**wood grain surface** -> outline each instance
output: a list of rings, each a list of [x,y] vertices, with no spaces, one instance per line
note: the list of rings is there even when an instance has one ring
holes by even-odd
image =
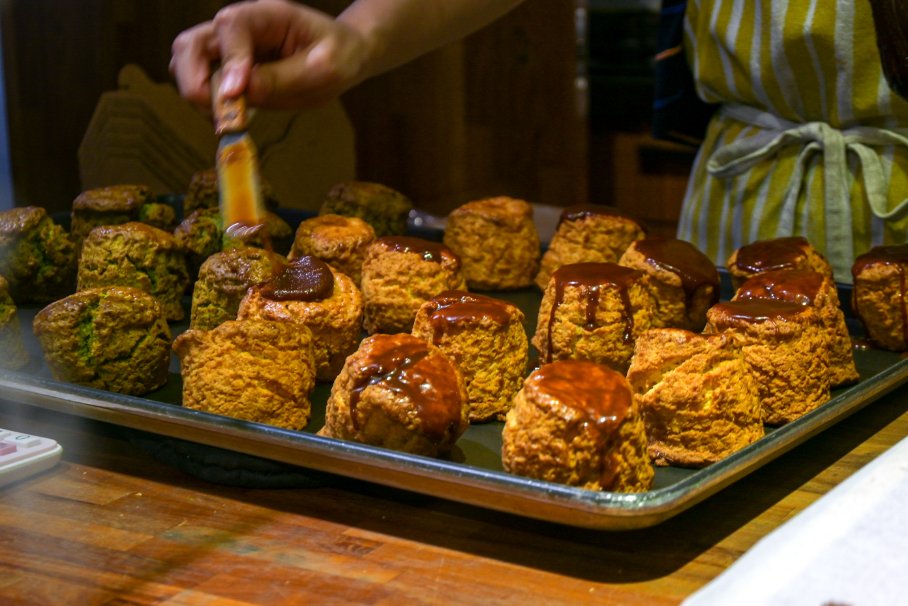
[[[0,596],[5,604],[203,604],[208,605],[361,604],[676,604],[715,577],[758,541],[908,433],[908,389],[890,394],[721,492],[664,523],[648,529],[618,532],[594,531],[535,521],[338,477],[321,478],[313,488],[253,489],[214,484],[187,474],[150,456],[130,429],[0,400],[0,427],[54,438],[64,446],[63,461],[54,470],[0,489]]]

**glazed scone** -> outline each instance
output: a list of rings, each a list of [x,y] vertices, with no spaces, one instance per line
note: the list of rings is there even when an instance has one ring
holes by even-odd
[[[168,320],[181,320],[185,314],[182,302],[183,295],[190,281],[185,255],[171,233],[140,222],[130,222],[117,225],[104,225],[94,228],[85,239],[78,267],[78,290],[114,285],[135,287],[146,291],[158,298]]]
[[[538,270],[541,253],[539,237],[533,219],[533,207],[526,201],[504,196],[499,196],[469,202],[458,207],[449,214],[443,237],[444,243],[460,257],[467,285],[470,289],[487,290],[507,290],[531,286]]]
[[[75,290],[76,278],[76,257],[74,244],[64,229],[55,224],[44,208],[32,206],[14,208],[0,212],[0,274],[6,278],[10,295],[17,304],[34,302],[45,303],[71,293]]]
[[[638,270],[650,276],[649,283],[656,305],[652,326],[682,328],[696,332],[701,331],[706,323],[706,310],[719,301],[720,289],[720,278],[717,268],[707,256],[689,242],[671,238],[647,238],[631,242],[619,261],[620,265]]]
[[[402,193],[382,184],[362,181],[347,181],[335,185],[328,191],[319,211],[319,215],[332,214],[359,217],[372,226],[377,237],[402,235],[406,233],[409,214],[413,207],[412,201]]]
[[[655,304],[649,289],[647,276],[639,271],[612,263],[576,263],[562,266],[553,273],[543,294],[535,333],[531,341],[538,351],[542,362],[561,360],[585,360],[601,363],[625,373],[632,356],[636,335],[652,326]]]
[[[180,370],[183,380],[182,405],[187,408],[295,430],[303,429],[308,423],[311,415],[310,394],[315,384],[314,365],[311,348],[311,333],[304,327],[285,322],[251,319],[242,321],[225,321],[210,331],[190,329],[178,336],[173,343],[173,349],[180,359]]]
[[[317,381],[333,381],[341,369],[347,356],[356,350],[360,339],[363,313],[363,297],[350,277],[335,270],[317,258],[308,255],[291,260],[276,276],[261,284],[250,288],[239,306],[237,318],[241,320],[255,318],[291,322],[305,326],[311,331]]]
[[[363,340],[356,352],[349,356],[340,374],[333,385],[327,404],[325,426],[319,431],[319,435],[358,442],[424,456],[435,457],[447,454],[468,426],[467,411],[467,397],[462,378],[456,366],[437,348],[423,340],[408,334],[376,334]]]
[[[438,347],[454,362],[463,376],[469,402],[469,421],[480,422],[494,419],[503,420],[522,384],[528,360],[528,340],[523,323],[525,318],[521,310],[507,301],[464,291],[446,291],[425,302],[417,312],[412,334]]]
[[[688,467],[702,467],[720,460],[763,437],[764,429],[755,379],[744,358],[740,343],[728,334],[700,334],[677,328],[653,328],[639,335],[635,344],[635,351],[627,376],[640,408],[646,431],[649,455],[655,464]]]
[[[362,278],[361,287],[364,298],[364,328],[369,334],[407,332],[411,331],[417,311],[423,303],[438,294],[447,290],[467,290],[460,260],[456,254],[443,244],[413,237],[401,236],[386,236],[379,238],[368,246],[362,267]]]
[[[176,212],[170,205],[156,201],[149,187],[141,184],[124,184],[91,189],[82,192],[73,200],[71,212],[71,234],[77,248],[77,255],[81,249],[81,244],[94,227],[104,225],[115,225],[130,222],[142,222],[167,231],[172,230],[176,224]]]
[[[15,302],[9,294],[7,280],[0,275],[0,351],[2,355],[0,359],[0,367],[13,370],[19,370],[28,364],[29,358],[25,345]]]
[[[810,270],[770,270],[752,277],[743,283],[734,296],[733,300],[769,299],[809,305],[815,308],[828,342],[828,353],[830,380],[831,387],[838,387],[856,382],[859,378],[854,359],[852,342],[845,319],[844,313],[840,305],[836,285],[829,276]]]
[[[508,473],[595,490],[622,492],[642,492],[651,488],[654,471],[647,454],[647,447],[643,424],[633,392],[623,375],[605,366],[585,361],[557,361],[543,366],[532,372],[517,395],[502,432],[502,465]]]
[[[899,352],[908,350],[908,293],[906,287],[908,277],[908,244],[875,247],[866,253],[857,257],[852,267],[853,286],[852,295],[852,309],[862,324],[866,338],[870,343],[879,348]]]
[[[236,319],[240,303],[250,287],[263,283],[279,272],[286,263],[286,259],[276,253],[272,253],[260,248],[250,246],[224,250],[209,257],[202,265],[193,289],[190,322],[190,328],[209,330],[225,321]]]
[[[830,382],[827,339],[815,308],[795,303],[771,300],[722,301],[709,310],[706,333],[728,333],[741,339],[745,360],[754,372],[764,423],[771,425],[781,425],[795,420],[826,402],[830,396]]]
[[[743,246],[735,250],[727,261],[726,265],[732,281],[733,286],[736,290],[745,280],[764,271],[784,269],[800,269],[816,271],[834,279],[832,267],[823,255],[813,247],[807,239],[801,236],[790,236],[757,241]]]
[[[164,385],[167,379],[170,359],[171,335],[162,306],[156,298],[145,291],[130,287],[112,286],[83,290],[54,302],[39,311],[33,321],[33,328],[51,372],[56,379],[124,394],[143,395]]]
[[[289,255],[290,259],[310,255],[320,259],[351,278],[358,287],[361,282],[362,265],[367,247],[376,239],[375,231],[368,223],[357,217],[349,217],[333,214],[325,214],[301,221],[296,230],[293,244]]]
[[[644,238],[646,234],[644,227],[634,218],[612,207],[597,205],[578,205],[565,208],[562,212],[554,235],[541,260],[540,269],[535,279],[536,285],[541,289],[545,289],[553,272],[563,265],[586,262],[608,262],[617,263],[631,242]]]

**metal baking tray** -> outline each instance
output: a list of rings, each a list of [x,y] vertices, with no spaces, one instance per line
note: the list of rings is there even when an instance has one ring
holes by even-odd
[[[908,378],[908,360],[896,353],[861,347],[854,349],[861,380],[857,385],[835,391],[828,402],[800,419],[781,428],[769,430],[765,437],[722,461],[699,470],[664,467],[657,468],[654,489],[637,495],[592,491],[511,475],[502,470],[500,455],[502,422],[474,425],[467,430],[448,459],[439,460],[318,436],[314,434],[322,425],[330,385],[319,385],[312,396],[313,416],[307,431],[293,431],[181,408],[180,403],[181,381],[177,359],[172,360],[170,380],[163,388],[144,397],[131,397],[57,381],[49,374],[31,330],[31,321],[38,308],[20,308],[19,314],[32,356],[28,368],[19,372],[0,370],[0,400],[11,401],[102,421],[194,443],[412,491],[510,513],[568,525],[598,529],[628,529],[655,525],[686,509],[903,384]],[[541,296],[537,289],[492,294],[515,303],[527,314],[527,334],[532,334]],[[174,335],[185,329],[185,323],[171,325]],[[848,322],[857,334],[861,329],[853,319]],[[847,291],[841,294],[848,315]]]

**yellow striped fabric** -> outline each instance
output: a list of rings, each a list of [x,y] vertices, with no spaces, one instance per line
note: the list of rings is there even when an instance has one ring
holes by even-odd
[[[685,198],[678,236],[695,244],[722,266],[736,247],[756,240],[796,234],[805,236],[832,261],[837,280],[849,282],[852,259],[877,244],[908,242],[908,205],[899,207],[908,196],[908,103],[891,92],[882,74],[868,1],[864,0],[689,0],[686,18],[685,47],[701,95],[706,101],[722,103],[733,109],[714,116],[697,158]]]

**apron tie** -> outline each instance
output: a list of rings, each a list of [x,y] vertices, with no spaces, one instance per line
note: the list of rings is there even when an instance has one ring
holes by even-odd
[[[814,153],[823,153],[827,253],[834,268],[850,268],[853,245],[849,179],[847,160],[848,152],[854,153],[860,161],[867,204],[875,216],[883,220],[898,216],[908,208],[908,199],[903,200],[893,209],[887,209],[888,179],[877,154],[872,150],[872,146],[900,145],[908,147],[908,130],[858,126],[839,131],[824,122],[795,123],[749,106],[739,105],[724,105],[720,111],[723,116],[762,129],[757,135],[722,146],[713,153],[706,166],[710,174],[718,178],[730,178],[741,174],[790,145],[802,145],[793,173],[786,188],[777,236],[785,236],[793,234],[796,204],[803,183],[805,168]]]

